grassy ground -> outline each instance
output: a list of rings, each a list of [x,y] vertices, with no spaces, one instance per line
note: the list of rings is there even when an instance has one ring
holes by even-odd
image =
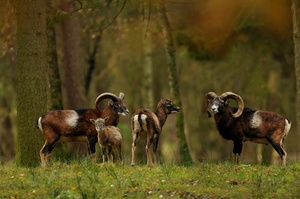
[[[66,163],[55,161],[51,167],[45,168],[22,168],[14,166],[0,166],[0,198],[300,198],[300,163],[290,163],[287,167],[275,166],[245,165],[235,165],[229,162],[221,163],[204,163],[194,164],[190,166],[179,166],[167,163],[152,168],[142,165],[138,165],[134,167],[127,165],[114,165],[109,163],[103,164],[94,164],[88,161],[81,162],[77,161]]]

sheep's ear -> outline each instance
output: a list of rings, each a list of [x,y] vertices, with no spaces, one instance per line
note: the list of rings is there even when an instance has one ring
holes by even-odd
[[[94,119],[90,119],[90,121],[94,124],[95,124],[95,120]]]
[[[108,116],[104,118],[105,122],[109,119],[109,116]]]

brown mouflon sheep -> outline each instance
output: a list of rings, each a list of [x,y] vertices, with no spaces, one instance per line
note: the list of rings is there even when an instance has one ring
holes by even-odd
[[[124,98],[124,94],[120,93],[119,97],[114,94],[110,93],[104,93],[99,95],[95,101],[95,105],[96,109],[70,110],[57,110],[51,111],[42,116],[38,118],[37,124],[38,128],[42,131],[46,139],[45,143],[40,152],[41,162],[42,166],[47,166],[50,158],[51,153],[55,146],[58,141],[63,142],[86,142],[93,161],[96,161],[95,149],[95,145],[97,141],[97,132],[94,127],[90,120],[91,119],[96,119],[96,118],[109,116],[109,118],[106,122],[106,125],[110,125],[117,126],[120,118],[120,114],[128,116],[129,112],[126,106],[123,102]],[[99,103],[105,99],[110,99],[106,107],[102,111],[98,107]]]
[[[207,109],[208,117],[212,117],[210,111],[214,113],[214,117],[217,128],[221,136],[225,139],[232,140],[234,144],[233,151],[235,158],[235,162],[239,164],[239,157],[241,153],[244,141],[250,141],[265,144],[271,144],[281,157],[282,165],[285,166],[287,153],[284,149],[283,142],[291,127],[291,122],[287,119],[277,113],[258,110],[253,110],[248,108],[244,108],[244,102],[240,96],[231,92],[226,92],[219,96],[218,96],[213,92],[206,93],[207,105]],[[238,104],[238,108],[229,107],[228,102],[231,99],[235,100]],[[211,108],[209,110],[209,104],[211,104]]]
[[[114,162],[115,158],[114,149],[117,149],[120,160],[122,161],[122,139],[123,137],[121,132],[119,128],[116,127],[111,125],[107,126],[105,124],[109,117],[105,117],[103,120],[103,118],[91,119],[90,120],[95,126],[95,128],[98,133],[98,142],[102,150],[102,154],[103,162],[107,161]]]
[[[179,112],[180,108],[175,105],[171,100],[167,99],[162,99],[158,102],[156,111],[154,112],[148,109],[140,109],[136,110],[131,119],[132,139],[133,137],[132,150],[132,157],[131,166],[135,165],[135,153],[137,141],[140,139],[146,141],[146,147],[145,147],[147,158],[147,166],[153,165],[153,163],[150,152],[150,148],[153,143],[154,163],[157,164],[157,151],[158,143],[160,135],[162,128],[166,121],[168,115],[170,114]]]

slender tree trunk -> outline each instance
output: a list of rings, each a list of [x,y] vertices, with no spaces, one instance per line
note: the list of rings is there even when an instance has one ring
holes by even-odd
[[[87,108],[85,91],[84,86],[85,79],[84,60],[81,50],[82,49],[81,42],[81,31],[80,24],[78,19],[77,12],[74,12],[78,6],[76,1],[61,0],[62,10],[68,13],[71,13],[69,17],[64,20],[61,25],[63,44],[63,68],[62,72],[65,98],[64,107],[67,109],[78,109]],[[86,143],[80,142],[76,143],[68,143],[67,146],[69,147],[69,151],[74,157],[74,152],[79,156],[85,156],[87,151],[87,147]]]
[[[48,48],[47,57],[49,76],[48,74],[48,79],[49,95],[48,100],[49,98],[49,109],[52,110],[58,110],[63,109],[62,94],[60,75],[58,64],[58,59],[56,45],[56,35],[54,19],[55,16],[52,14],[54,13],[52,5],[52,0],[47,0],[47,40]]]
[[[146,93],[146,99],[142,100],[145,102],[144,107],[147,107],[152,110],[155,108],[154,105],[153,98],[154,100],[153,91],[153,67],[152,58],[151,53],[152,55],[152,50],[151,33],[148,33],[146,37],[144,38],[143,43],[143,52],[144,62],[143,69],[144,67],[143,73],[144,71],[144,78],[143,85],[144,89],[143,89]]]
[[[5,98],[1,98],[3,99],[0,99],[0,115],[1,113],[0,122],[0,141],[1,139],[0,148],[0,162],[6,163],[12,160],[15,156],[15,150],[14,145],[15,147],[15,142],[12,130],[12,122],[10,116],[11,109],[9,105],[9,99]]]
[[[15,141],[13,133],[12,109],[12,105],[16,98],[12,93],[15,93],[15,85],[12,86],[12,83],[16,81],[14,71],[15,73],[15,63],[14,59],[15,53],[7,53],[6,55],[8,62],[8,67],[2,71],[1,75],[0,75],[2,87],[7,89],[2,90],[0,96],[0,141],[0,162],[5,163],[13,160],[15,156]],[[15,21],[12,21],[13,17],[13,9],[11,5],[8,0],[3,0],[0,9],[0,24],[10,24],[3,27],[0,34],[1,39],[8,43],[7,47],[3,49],[4,51],[15,47],[15,39],[11,40],[12,39],[3,39],[5,38],[9,38],[8,35],[13,35],[13,27],[15,27]]]
[[[97,26],[99,26],[98,29],[97,33],[95,35],[94,41],[91,47],[91,51],[89,52],[88,61],[88,66],[87,73],[85,79],[85,88],[86,96],[89,92],[90,86],[91,85],[92,77],[94,71],[96,67],[96,56],[98,52],[101,40],[102,40],[103,28],[105,28],[106,23],[109,17],[109,12],[110,6],[113,1],[114,0],[106,0],[106,4],[105,6],[104,13],[105,17],[104,18],[99,25],[95,23],[94,25]]]
[[[175,104],[180,107],[181,107],[181,102],[177,75],[176,66],[175,47],[173,41],[173,39],[171,33],[171,27],[168,19],[166,15],[166,11],[164,5],[159,3],[158,6],[159,18],[165,38],[165,49],[167,54],[168,60],[169,81],[171,93],[172,96]],[[188,164],[192,162],[191,155],[190,157],[188,146],[185,135],[184,130],[184,120],[183,111],[181,111],[177,116],[177,137],[179,141],[179,150],[184,164]]]
[[[293,22],[293,28],[294,48],[294,61],[295,67],[296,85],[297,99],[296,103],[297,109],[297,132],[298,142],[300,139],[300,1],[298,0],[292,0],[292,4]]]
[[[47,84],[45,80],[47,79],[46,56],[47,43],[46,38],[46,5],[44,0],[35,1],[27,0],[14,0],[13,2],[16,13],[17,23],[17,91],[18,95],[17,110],[18,113],[17,118],[18,122],[17,133],[17,145],[16,164],[22,166],[34,166],[39,164],[39,151],[43,143],[43,136],[40,131],[36,128],[36,121],[38,117],[45,113],[47,106]]]
[[[141,33],[144,34],[143,45],[143,72],[144,78],[143,85],[145,93],[146,94],[142,95],[147,97],[143,100],[144,104],[145,102],[144,107],[148,107],[151,110],[155,109],[154,102],[153,103],[154,98],[153,79],[153,69],[152,52],[153,54],[152,45],[152,35],[148,28],[150,21],[151,11],[152,5],[151,1],[144,1],[143,8],[143,13],[144,31]]]

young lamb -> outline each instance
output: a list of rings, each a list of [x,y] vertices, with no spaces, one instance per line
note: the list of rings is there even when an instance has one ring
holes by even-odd
[[[291,122],[287,119],[277,113],[258,110],[253,110],[248,108],[244,108],[244,102],[240,96],[231,92],[226,92],[219,96],[218,96],[213,92],[206,93],[207,105],[207,109],[208,117],[212,117],[210,111],[214,113],[214,117],[217,128],[221,136],[225,139],[232,140],[234,144],[233,151],[235,158],[235,162],[239,164],[239,157],[241,153],[244,141],[251,141],[257,143],[266,144],[270,143],[280,156],[281,158],[282,165],[285,166],[287,153],[284,149],[283,142],[291,127]],[[228,105],[228,100],[234,99],[238,103],[238,108],[233,108]],[[213,105],[209,111],[209,104]]]
[[[105,124],[109,117],[105,117],[103,120],[103,118],[91,119],[90,120],[95,126],[95,128],[98,133],[98,141],[100,146],[102,150],[102,153],[103,163],[108,160],[114,163],[115,159],[115,155],[113,149],[117,149],[120,160],[122,161],[122,137],[123,137],[121,132],[120,129],[114,126],[105,126]]]
[[[150,152],[150,148],[153,143],[154,163],[157,164],[157,150],[159,138],[162,128],[166,121],[168,115],[170,114],[179,112],[180,108],[175,105],[171,100],[167,99],[161,99],[158,103],[155,113],[148,109],[140,109],[136,110],[131,119],[132,123],[131,123],[133,143],[132,144],[132,157],[131,166],[135,165],[135,153],[137,141],[140,139],[146,141],[146,147],[145,147],[147,158],[147,166],[153,165],[153,163]]]

